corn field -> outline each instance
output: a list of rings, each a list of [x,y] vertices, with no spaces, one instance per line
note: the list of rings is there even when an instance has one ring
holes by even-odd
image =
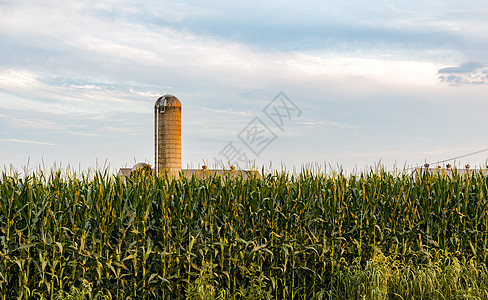
[[[66,299],[75,294],[84,299],[488,299],[488,206],[488,178],[481,174],[457,175],[392,173],[380,170],[345,176],[341,173],[325,174],[305,170],[296,176],[285,172],[270,173],[244,180],[240,177],[172,178],[166,176],[155,178],[144,173],[128,177],[118,177],[103,171],[78,175],[58,170],[20,175],[15,171],[4,170],[0,182],[0,299]]]

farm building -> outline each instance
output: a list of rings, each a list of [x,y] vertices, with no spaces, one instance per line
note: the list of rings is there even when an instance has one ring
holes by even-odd
[[[199,169],[181,169],[181,114],[182,108],[181,103],[177,97],[167,94],[157,99],[154,106],[155,162],[155,167],[153,168],[149,165],[145,163],[138,163],[132,168],[120,168],[118,174],[128,176],[134,171],[146,169],[152,170],[153,174],[160,176],[166,172],[171,176],[179,176],[180,172],[188,177],[194,176],[201,178],[211,175],[228,176],[241,176],[244,180],[253,174],[260,177],[258,171],[237,170],[232,165],[228,170],[218,169],[207,169],[206,165]]]

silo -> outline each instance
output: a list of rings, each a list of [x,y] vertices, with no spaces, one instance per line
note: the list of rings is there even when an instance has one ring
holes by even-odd
[[[159,98],[158,98],[155,104],[155,163],[156,173],[158,176],[162,175],[166,170],[171,175],[178,175],[181,170],[181,103],[177,97],[170,95],[165,95]]]

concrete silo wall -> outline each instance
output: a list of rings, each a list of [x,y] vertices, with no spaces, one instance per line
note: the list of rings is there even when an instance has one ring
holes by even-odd
[[[181,170],[181,105],[179,101],[176,97],[170,95],[166,95],[158,99],[155,106],[155,159],[156,171],[158,175],[162,175],[166,171],[173,175],[177,175]]]

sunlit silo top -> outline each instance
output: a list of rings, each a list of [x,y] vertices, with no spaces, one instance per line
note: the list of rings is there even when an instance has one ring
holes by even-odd
[[[155,106],[156,108],[162,105],[164,107],[181,107],[181,104],[178,98],[172,95],[166,94],[157,99]]]

